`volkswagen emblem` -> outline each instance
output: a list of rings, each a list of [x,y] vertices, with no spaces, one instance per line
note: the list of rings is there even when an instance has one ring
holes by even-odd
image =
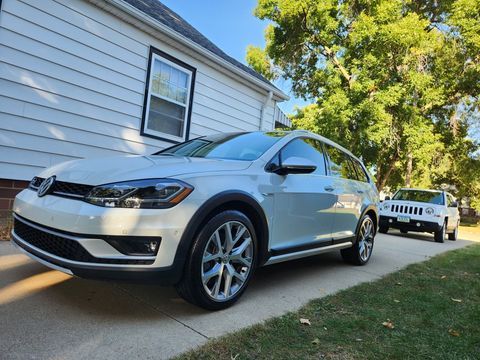
[[[43,181],[39,187],[37,193],[38,197],[41,197],[47,195],[53,187],[55,183],[56,177],[57,176],[51,176]]]

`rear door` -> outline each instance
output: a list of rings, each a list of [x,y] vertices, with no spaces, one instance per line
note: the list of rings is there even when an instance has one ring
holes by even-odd
[[[326,175],[326,161],[321,142],[315,139],[307,138],[296,138],[286,145],[272,161],[279,164],[281,159],[292,157],[306,158],[316,164],[317,168],[312,174],[291,174],[283,176],[272,173],[270,177],[274,198],[274,211],[273,228],[270,246],[273,252],[278,254],[304,250],[325,245],[330,245],[332,241],[331,233],[334,217],[336,195],[332,192],[333,188],[332,179]]]
[[[341,242],[355,236],[356,228],[361,215],[363,195],[365,190],[358,184],[356,171],[349,155],[337,148],[331,145],[325,144],[326,152],[328,156],[328,172],[333,181],[333,188],[332,193],[336,195],[335,212],[335,217],[332,229],[332,237],[334,243]]]

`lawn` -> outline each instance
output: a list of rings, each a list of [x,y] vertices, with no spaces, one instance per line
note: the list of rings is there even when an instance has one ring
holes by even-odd
[[[480,359],[480,245],[472,245],[466,248],[440,255],[426,262],[412,265],[401,271],[389,275],[375,282],[365,283],[324,298],[312,301],[298,311],[268,321],[262,324],[211,341],[195,351],[184,354],[178,359],[401,359]]]

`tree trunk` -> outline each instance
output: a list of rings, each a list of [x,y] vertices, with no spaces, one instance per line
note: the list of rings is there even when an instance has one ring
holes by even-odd
[[[413,155],[411,151],[409,151],[407,155],[407,165],[405,181],[406,187],[410,188],[411,186],[411,182],[413,166]]]
[[[379,192],[381,192],[385,186],[391,174],[391,173],[395,167],[395,163],[398,157],[399,156],[395,155],[389,164],[384,174],[380,173],[377,179],[376,185]]]

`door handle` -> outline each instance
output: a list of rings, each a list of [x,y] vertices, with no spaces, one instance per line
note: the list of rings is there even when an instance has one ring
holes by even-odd
[[[362,190],[357,190],[357,193],[362,194],[365,192]]]
[[[335,188],[331,186],[325,186],[324,189],[326,191],[331,192],[335,190]]]

